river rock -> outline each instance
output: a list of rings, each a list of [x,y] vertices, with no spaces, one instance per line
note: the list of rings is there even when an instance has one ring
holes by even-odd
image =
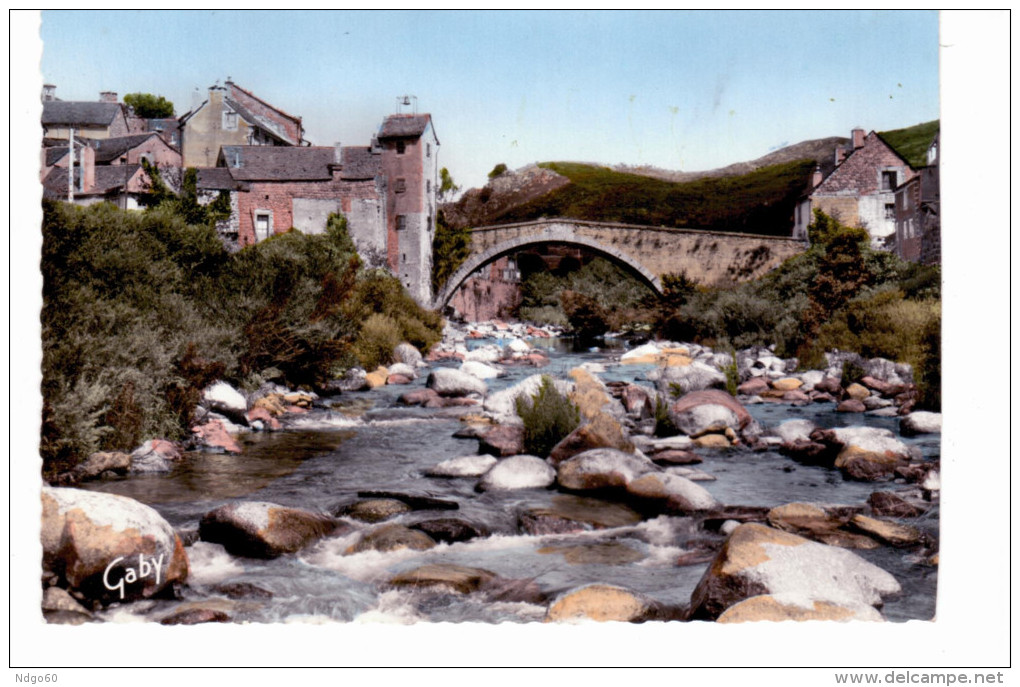
[[[942,417],[941,413],[922,411],[915,411],[902,417],[900,421],[900,433],[905,436],[913,436],[921,434],[934,433],[941,433]]]
[[[396,346],[393,352],[393,358],[396,362],[401,363],[415,369],[423,365],[423,360],[420,351],[414,346],[406,342],[402,342]]]
[[[403,375],[390,373],[386,380],[386,385],[407,385],[413,383],[413,378]]]
[[[92,613],[82,605],[64,589],[57,587],[49,587],[44,591],[41,607],[46,623],[78,625],[91,621],[94,617]]]
[[[807,605],[801,605],[795,602],[785,602],[772,595],[759,595],[741,601],[727,608],[716,620],[720,623],[734,623],[764,621],[838,621],[863,620],[868,621],[883,621],[882,615],[874,608],[869,606],[859,606],[852,608],[825,601],[814,601]]]
[[[378,528],[363,534],[360,539],[346,550],[347,555],[369,551],[375,551],[388,552],[407,549],[422,551],[436,547],[436,542],[423,532],[411,529],[402,525],[390,524]]]
[[[639,523],[642,518],[637,512],[624,505],[591,498],[568,495],[555,495],[549,507],[535,507],[524,510],[518,516],[519,524],[523,533],[534,535],[559,534],[629,526]]]
[[[672,465],[680,466],[698,464],[703,462],[703,458],[694,452],[680,449],[668,449],[655,452],[649,457],[653,462],[661,466]]]
[[[181,458],[181,452],[173,443],[162,439],[153,439],[147,441],[131,453],[131,471],[143,473],[152,472],[165,472],[170,470],[173,463]]]
[[[415,510],[459,510],[459,504],[455,501],[437,498],[426,492],[400,492],[384,490],[360,490],[356,493],[359,498],[376,499],[395,499],[405,503]]]
[[[434,518],[420,521],[410,524],[409,528],[421,531],[437,542],[454,543],[467,541],[477,538],[482,538],[490,536],[490,531],[485,527],[460,518]]]
[[[565,437],[551,451],[549,457],[550,463],[555,466],[579,453],[596,448],[612,448],[625,451],[631,451],[633,446],[626,436],[620,423],[605,413],[599,412],[588,422],[580,426]]]
[[[783,422],[774,429],[774,433],[783,440],[784,443],[793,442],[800,440],[808,442],[811,432],[816,429],[816,425],[810,421],[805,419],[794,419]]]
[[[814,391],[828,394],[835,398],[840,397],[843,393],[843,391],[839,377],[825,376],[820,381],[815,383],[813,389]]]
[[[866,410],[871,411],[876,411],[885,408],[889,408],[894,405],[893,401],[888,399],[882,398],[878,396],[869,396],[863,400],[863,404]]]
[[[861,384],[855,382],[850,384],[846,389],[846,393],[849,398],[854,400],[861,401],[871,395],[871,391],[866,387]]]
[[[686,394],[671,405],[669,411],[669,417],[682,432],[689,435],[694,435],[728,427],[738,432],[748,426],[752,419],[745,407],[725,391],[709,389]],[[720,407],[730,412],[724,413]]]
[[[636,549],[621,542],[612,540],[601,542],[563,545],[545,546],[537,550],[537,553],[547,555],[551,554],[562,555],[565,561],[571,565],[626,565],[643,560],[646,556]]]
[[[431,402],[438,401],[439,395],[432,389],[423,388],[425,389],[414,389],[403,394],[398,398],[397,402],[403,405],[414,406],[426,406]]]
[[[812,542],[799,536],[754,523],[746,523],[734,530],[699,582],[691,597],[690,620],[715,620],[728,608],[745,599],[756,596],[770,594],[801,607],[813,607],[816,601],[846,607],[856,611],[880,605],[883,597],[900,591],[900,585],[892,575],[847,550]]]
[[[733,438],[729,437],[724,434],[710,432],[694,438],[694,445],[700,448],[716,448],[721,449],[730,448],[734,442]]]
[[[472,361],[486,363],[490,364],[499,362],[502,357],[502,350],[498,345],[490,344],[472,350],[464,354],[463,361]]]
[[[849,521],[851,526],[891,546],[900,547],[910,546],[919,542],[922,536],[920,531],[915,528],[858,514]]]
[[[620,397],[625,409],[628,413],[636,416],[639,418],[645,418],[654,416],[654,404],[652,400],[651,395],[644,387],[636,384],[630,384],[622,389]]]
[[[430,373],[426,383],[427,388],[433,389],[441,396],[466,396],[470,394],[476,394],[483,396],[488,392],[485,382],[472,375],[462,371],[448,368],[437,368]]]
[[[688,365],[668,366],[659,368],[649,375],[649,379],[655,382],[658,391],[662,394],[670,395],[675,387],[682,395],[714,387],[725,388],[727,376],[718,370],[698,361],[694,361]]]
[[[271,413],[262,407],[257,407],[250,410],[245,416],[249,425],[254,429],[273,431],[278,431],[282,429],[282,425],[278,419]]]
[[[512,387],[493,393],[486,397],[483,406],[484,410],[501,418],[511,416],[517,418],[515,403],[516,399],[523,396],[533,396],[537,394],[541,386],[544,375],[538,374],[528,377]],[[568,395],[573,389],[573,383],[556,379],[553,383],[557,390],[563,395]]]
[[[330,380],[323,385],[322,391],[326,393],[338,393],[348,391],[361,391],[368,388],[366,380],[367,373],[364,369],[356,367],[347,370],[342,377]]]
[[[747,396],[756,396],[768,391],[770,387],[768,381],[761,377],[753,377],[738,386],[737,391],[739,394]]]
[[[217,419],[198,426],[192,427],[193,439],[200,448],[230,453],[242,453],[241,447],[237,442],[228,432],[222,421]]]
[[[684,477],[664,472],[665,473],[648,473],[630,481],[626,486],[627,493],[644,505],[653,505],[655,511],[673,514],[712,510],[720,506],[719,502],[703,487]]]
[[[556,479],[556,470],[544,460],[535,456],[523,455],[517,455],[500,461],[489,470],[481,479],[477,487],[481,491],[526,489],[531,488],[546,488],[552,485]]]
[[[901,518],[912,518],[920,515],[925,511],[893,492],[883,491],[872,492],[868,499],[868,503],[874,515]]]
[[[97,478],[108,472],[121,475],[127,473],[131,466],[131,455],[121,452],[97,452],[92,454],[84,461],[73,469],[71,475],[74,482],[84,481]]]
[[[43,486],[42,491],[42,524],[43,568],[56,574],[68,590],[81,593],[87,599],[107,603],[148,598],[160,593],[170,585],[186,581],[189,571],[189,563],[182,543],[168,522],[155,510],[130,498],[105,493]]]
[[[863,402],[856,399],[851,398],[840,402],[837,406],[836,412],[857,413],[864,413],[867,409]]]
[[[620,364],[654,364],[658,362],[661,349],[656,343],[649,343],[637,347],[621,355],[620,360]]]
[[[375,389],[386,385],[389,375],[388,368],[381,366],[374,371],[366,374],[365,379],[365,387],[368,389]]]
[[[497,462],[497,457],[487,454],[458,457],[446,460],[428,469],[425,474],[432,477],[480,477],[490,470]]]
[[[546,622],[564,622],[585,620],[602,621],[636,622],[646,619],[653,611],[653,602],[643,596],[620,587],[603,584],[592,584],[566,593],[555,600],[547,611]]]
[[[343,509],[338,514],[368,523],[377,523],[414,510],[409,505],[401,501],[393,499],[371,499],[356,502]]]
[[[795,502],[775,507],[769,511],[767,518],[770,525],[778,529],[797,534],[808,535],[826,534],[842,526],[844,521],[831,515],[822,508],[814,504]]]
[[[501,370],[488,364],[477,361],[468,360],[463,363],[460,368],[461,371],[483,380],[496,378],[504,374]]]
[[[387,584],[396,587],[425,588],[443,587],[464,594],[476,592],[487,586],[496,579],[497,575],[487,570],[447,563],[425,565],[401,573],[391,578]]]
[[[158,622],[163,625],[193,625],[214,622],[222,623],[231,621],[230,615],[222,610],[214,608],[189,607],[173,611]]]
[[[213,592],[224,595],[231,599],[270,599],[274,597],[273,593],[263,588],[251,583],[245,582],[230,582],[216,585],[212,589]]]
[[[612,488],[625,488],[628,483],[647,472],[655,472],[661,469],[646,458],[609,448],[591,449],[573,457],[558,465],[557,480],[561,487],[573,490],[592,490]]]
[[[792,377],[787,377],[774,380],[771,384],[772,388],[782,392],[793,391],[799,389],[803,386],[803,382],[799,379]]]
[[[493,427],[480,437],[479,453],[492,455],[497,457],[514,456],[524,452],[524,430],[523,426],[507,425],[498,425]]]
[[[301,509],[287,507],[265,502],[239,502],[225,505],[206,514],[200,522],[199,531],[201,540],[221,544],[233,555],[257,558],[271,558],[298,551],[310,543],[341,529],[340,523],[330,516]]]
[[[202,394],[202,404],[207,408],[213,411],[224,415],[239,422],[245,422],[244,416],[248,409],[247,398],[228,383],[222,381],[218,381],[205,388]]]

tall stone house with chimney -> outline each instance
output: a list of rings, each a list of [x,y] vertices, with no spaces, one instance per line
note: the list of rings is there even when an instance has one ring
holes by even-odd
[[[199,169],[198,188],[209,199],[223,191],[230,196],[232,215],[217,227],[229,247],[242,248],[293,228],[307,234],[324,233],[329,215],[335,213],[345,216],[350,234],[363,259],[374,265],[388,267],[417,301],[424,304],[431,300],[431,247],[434,236],[437,203],[439,142],[429,114],[395,114],[386,118],[369,146],[299,146],[221,145],[215,169]]]
[[[210,87],[205,100],[194,104],[191,110],[178,119],[184,167],[217,167],[221,147],[226,146],[297,146],[306,144],[301,118],[289,114],[270,104],[228,79],[223,86],[215,85]]]
[[[850,143],[845,147],[838,147],[835,152],[835,169],[823,180],[820,173],[816,173],[811,192],[796,206],[793,236],[807,238],[807,226],[812,222],[813,209],[818,209],[848,225],[865,227],[869,233],[872,245],[878,248],[891,248],[896,235],[896,188],[917,176],[917,171],[874,131],[866,134],[862,128],[852,130]]]

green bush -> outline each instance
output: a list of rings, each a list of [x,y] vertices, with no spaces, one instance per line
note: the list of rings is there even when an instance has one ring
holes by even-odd
[[[604,334],[609,330],[608,318],[605,310],[596,299],[590,296],[573,291],[568,290],[561,292],[561,306],[568,320],[574,337],[582,343],[589,342],[595,338]]]
[[[382,365],[387,365],[391,362],[393,350],[402,340],[400,325],[392,318],[384,314],[376,313],[369,316],[362,325],[361,330],[354,346],[358,360],[365,369],[371,371]]]
[[[925,326],[920,335],[920,346],[921,354],[915,369],[919,395],[918,404],[920,408],[936,411],[941,411],[941,312],[937,310]]]
[[[508,169],[506,163],[499,163],[489,172],[488,177],[491,180],[505,173]]]
[[[516,412],[523,421],[525,430],[524,439],[524,448],[526,453],[542,457],[546,457],[558,443],[580,425],[580,413],[576,405],[557,390],[551,377],[543,376],[541,386],[534,396],[521,396],[515,402]]]
[[[658,437],[666,437],[679,435],[680,431],[673,422],[669,416],[669,410],[670,404],[662,399],[661,396],[657,396],[655,408],[655,424],[654,435]]]

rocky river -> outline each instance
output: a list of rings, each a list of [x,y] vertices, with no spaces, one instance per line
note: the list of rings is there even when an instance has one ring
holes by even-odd
[[[928,620],[934,617],[938,566],[940,415],[916,411],[909,367],[834,352],[826,369],[803,372],[765,347],[727,354],[693,344],[658,342],[632,347],[615,340],[583,352],[537,328],[493,323],[451,329],[425,360],[408,346],[397,349],[398,363],[385,370],[355,374],[316,394],[271,387],[244,396],[225,384],[207,390],[190,450],[155,440],[130,454],[97,454],[59,486],[43,488],[44,612],[49,622],[271,623],[289,621],[484,622],[835,620]],[[546,377],[578,406],[583,424],[544,456],[525,456],[514,399],[536,395]],[[864,374],[850,384],[841,375],[847,361]]]

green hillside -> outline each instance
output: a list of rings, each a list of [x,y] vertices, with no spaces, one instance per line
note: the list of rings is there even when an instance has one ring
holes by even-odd
[[[885,132],[878,132],[878,135],[913,167],[921,167],[927,164],[926,156],[927,150],[940,126],[940,119],[909,127]]]
[[[814,160],[799,160],[759,169],[743,175],[720,178],[706,178],[684,183],[676,183],[580,163],[548,162],[540,165],[569,178],[572,184],[510,209],[493,219],[493,223],[526,221],[546,217],[567,217],[584,220],[705,229],[774,235],[789,235],[796,201],[805,190],[816,164]]]

